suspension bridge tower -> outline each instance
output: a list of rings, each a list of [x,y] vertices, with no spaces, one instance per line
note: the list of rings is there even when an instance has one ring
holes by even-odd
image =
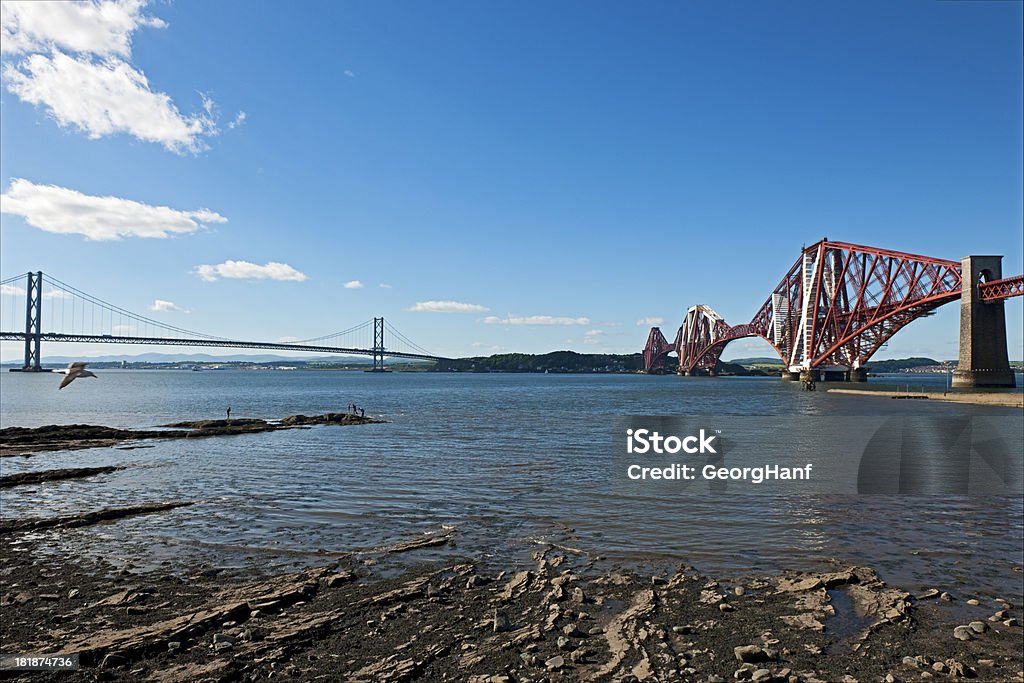
[[[27,276],[26,295],[27,302],[24,347],[24,364],[21,370],[25,372],[39,372],[43,371],[40,364],[41,352],[42,284],[43,276],[42,272],[28,272]]]

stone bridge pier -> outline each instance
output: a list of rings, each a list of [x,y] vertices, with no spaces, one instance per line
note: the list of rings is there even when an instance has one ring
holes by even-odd
[[[1002,256],[976,256],[966,256],[962,260],[962,286],[960,320],[959,366],[953,373],[952,383],[953,387],[980,388],[1015,387],[1015,377],[1009,365],[1007,347],[1004,300],[983,302],[978,296],[978,283],[1002,279]]]

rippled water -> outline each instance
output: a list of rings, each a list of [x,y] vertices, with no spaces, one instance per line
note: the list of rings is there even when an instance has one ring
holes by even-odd
[[[229,404],[234,417],[275,418],[342,410],[353,401],[388,424],[327,427],[240,436],[156,442],[138,449],[105,448],[0,460],[3,474],[56,467],[122,465],[127,469],[94,478],[3,490],[3,518],[72,513],[114,505],[173,500],[197,501],[192,507],[59,534],[68,545],[136,562],[171,559],[234,565],[323,561],[321,554],[373,548],[452,525],[458,528],[457,548],[411,553],[411,562],[452,551],[502,564],[525,556],[544,539],[600,556],[615,564],[671,565],[683,562],[712,573],[735,575],[794,567],[819,568],[831,558],[871,565],[889,580],[911,586],[936,583],[1020,601],[1024,508],[1019,497],[897,496],[700,496],[628,495],[612,486],[608,456],[614,418],[626,415],[775,415],[783,429],[787,415],[875,415],[904,410],[926,415],[1015,414],[1002,409],[802,392],[797,384],[770,378],[685,378],[632,375],[490,375],[281,371],[103,371],[58,393],[58,376],[5,373],[0,384],[1,426],[82,423],[141,428],[178,420],[220,418]],[[943,384],[944,377],[906,376],[885,382]]]

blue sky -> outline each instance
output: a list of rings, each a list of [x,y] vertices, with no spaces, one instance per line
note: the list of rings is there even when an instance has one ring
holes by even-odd
[[[46,16],[46,3],[5,3],[0,178],[3,191],[0,267],[3,277],[38,269],[112,303],[187,328],[222,336],[268,340],[315,337],[382,315],[413,340],[438,354],[460,356],[506,351],[638,351],[648,332],[637,320],[660,317],[670,339],[690,304],[708,303],[734,325],[748,320],[808,242],[834,239],[954,259],[970,253],[1004,253],[1004,274],[1024,272],[1021,2],[775,3],[574,2],[296,3],[127,2]],[[879,357],[957,356],[957,306],[901,330]],[[1007,302],[1010,357],[1024,357],[1022,298]],[[735,342],[725,357],[771,354],[767,344]],[[183,310],[150,311],[158,298]],[[50,345],[43,352],[67,356],[73,349]],[[107,348],[80,349],[82,355],[113,353]],[[8,343],[5,360],[21,352]]]

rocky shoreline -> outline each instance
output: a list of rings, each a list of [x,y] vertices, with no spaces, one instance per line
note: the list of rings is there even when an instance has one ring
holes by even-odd
[[[383,423],[384,421],[348,413],[326,413],[313,416],[293,415],[275,421],[247,418],[189,421],[161,425],[162,429],[135,430],[83,424],[61,425],[49,425],[35,428],[11,427],[0,429],[0,457],[30,457],[36,452],[60,451],[112,446],[152,439],[198,438],[258,433],[310,427],[316,425],[334,425],[339,426]]]
[[[1005,681],[1022,680],[1020,608],[1003,601],[991,602],[991,618],[950,625],[949,605],[964,598],[936,589],[915,594],[886,585],[867,567],[844,567],[825,573],[791,573],[732,581],[711,579],[687,567],[654,576],[624,571],[595,571],[590,564],[551,548],[535,552],[533,565],[499,572],[468,560],[416,568],[395,579],[374,575],[375,560],[352,555],[332,564],[275,576],[207,567],[144,572],[98,559],[57,557],[34,551],[42,541],[24,535],[0,551],[0,636],[6,653],[79,654],[82,667],[77,673],[17,673],[26,680],[182,681],[287,680],[535,682],[546,681],[789,681],[898,681],[964,678]],[[379,551],[402,552],[422,547],[415,540]]]

